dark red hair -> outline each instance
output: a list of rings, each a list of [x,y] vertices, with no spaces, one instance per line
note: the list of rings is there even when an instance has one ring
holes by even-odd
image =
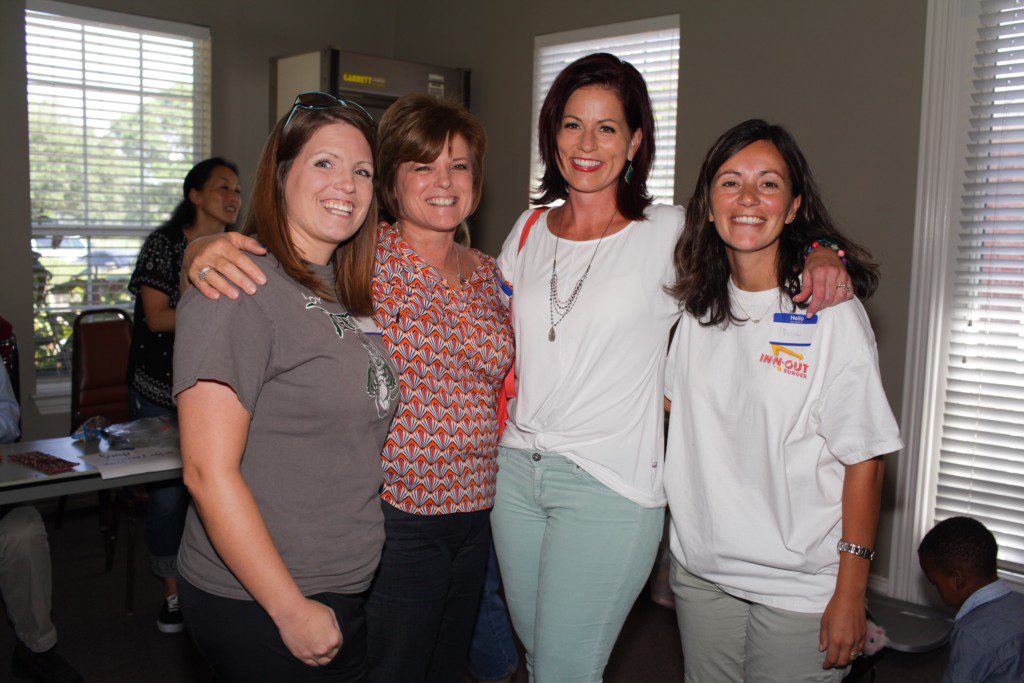
[[[545,168],[533,200],[534,204],[547,204],[568,197],[568,186],[559,169],[557,141],[565,106],[574,91],[582,87],[591,86],[605,87],[617,95],[624,111],[629,132],[641,131],[642,138],[632,160],[633,176],[628,183],[620,176],[617,191],[617,209],[627,220],[643,220],[645,210],[653,201],[647,190],[647,180],[653,163],[655,150],[655,129],[653,108],[644,78],[634,66],[609,53],[595,53],[576,60],[564,68],[555,79],[543,103],[538,120],[539,153]]]

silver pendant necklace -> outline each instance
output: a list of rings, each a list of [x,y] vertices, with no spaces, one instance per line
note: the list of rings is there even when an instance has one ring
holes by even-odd
[[[765,309],[761,312],[760,316],[756,317],[752,316],[742,303],[738,296],[732,297],[731,298],[741,309],[747,317],[747,319],[755,325],[760,323],[760,322],[771,309],[775,306],[776,302],[780,301],[780,296],[778,293],[775,298],[771,300]]]
[[[435,269],[444,274],[456,276],[460,284],[461,289],[466,287],[468,280],[463,274],[461,267],[461,262],[460,251],[457,245],[452,245],[455,250],[457,266],[457,272],[434,266]]]
[[[560,239],[560,228],[556,232],[556,242],[551,275],[549,283],[549,314],[550,324],[548,339],[551,343],[557,338],[555,329],[572,309],[588,276],[596,255],[607,232],[617,213],[617,208],[612,214],[593,252],[585,270],[572,289],[569,296],[565,300],[559,299],[558,293],[557,252]]]
[[[467,279],[463,275],[461,267],[461,263],[460,250],[458,245],[454,245],[455,250],[456,254],[457,268],[457,273],[454,273],[457,275],[461,288],[465,287],[467,283]]]
[[[457,273],[437,266],[431,266],[441,273],[456,276],[460,284],[460,288],[465,288],[467,284],[468,280],[463,274],[461,266],[461,261],[460,250],[457,244],[452,244],[455,251],[457,268]],[[397,222],[396,221],[395,226],[399,233],[405,239]],[[426,261],[426,259],[422,260],[429,265]]]

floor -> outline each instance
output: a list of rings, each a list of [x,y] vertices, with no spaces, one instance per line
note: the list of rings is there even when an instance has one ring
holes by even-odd
[[[59,634],[59,650],[79,669],[88,683],[145,681],[150,682],[211,681],[207,667],[186,636],[160,634],[154,624],[160,605],[160,584],[145,567],[141,520],[137,529],[136,578],[136,610],[131,616],[124,613],[125,566],[126,562],[124,543],[120,542],[113,572],[104,573],[103,552],[95,509],[82,507],[68,511],[61,529],[51,529],[50,534],[54,579],[54,618]],[[682,682],[683,661],[674,614],[642,597],[634,608],[622,632],[604,677],[608,683]],[[888,651],[878,661],[875,680],[879,683],[936,683],[940,681],[947,652],[940,650],[929,654],[911,655]],[[6,659],[14,647],[14,634],[5,619],[0,625],[0,680],[6,680],[9,671]],[[526,683],[527,677],[521,669],[514,681]],[[52,506],[42,510],[50,525]]]

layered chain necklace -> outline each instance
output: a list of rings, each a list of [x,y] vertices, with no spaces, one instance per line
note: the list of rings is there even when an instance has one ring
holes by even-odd
[[[556,338],[556,333],[555,329],[572,309],[575,304],[602,242],[618,210],[612,212],[612,214],[591,256],[586,268],[571,290],[569,296],[564,301],[558,297],[557,251],[560,238],[560,228],[556,232],[556,242],[551,275],[550,279],[549,304],[550,327],[548,335],[549,342],[554,342]]]

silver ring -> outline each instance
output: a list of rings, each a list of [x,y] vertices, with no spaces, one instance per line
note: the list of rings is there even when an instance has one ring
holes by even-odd
[[[863,653],[862,651],[858,652],[851,652],[850,655],[852,658],[856,658],[860,657]]]
[[[201,281],[205,281],[208,273],[215,269],[211,266],[208,266],[201,268],[198,274],[198,279]]]
[[[837,290],[838,289],[843,289],[847,291],[848,293],[852,293],[852,290],[850,286],[842,283],[840,283],[836,285]]]

